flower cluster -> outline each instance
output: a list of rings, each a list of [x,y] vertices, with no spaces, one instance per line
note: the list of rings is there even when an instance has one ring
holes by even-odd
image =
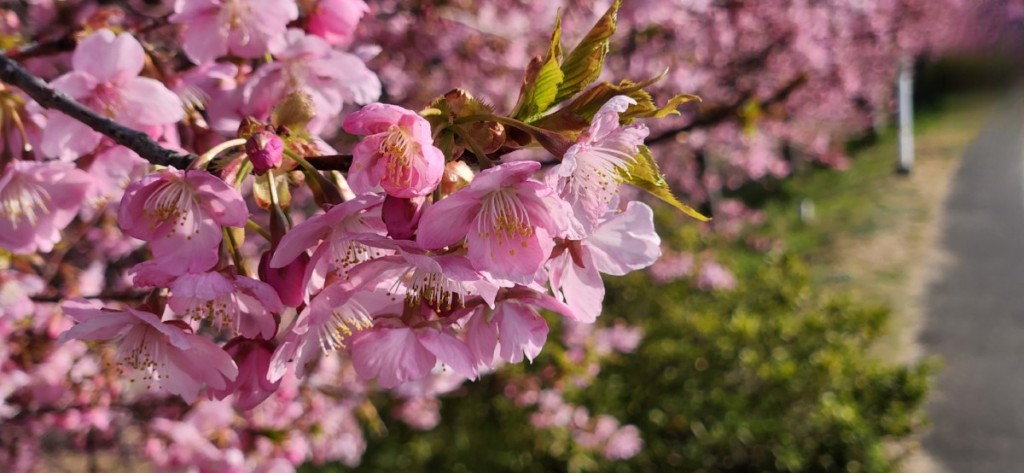
[[[651,267],[664,280],[690,275],[706,290],[730,289],[736,280],[709,255],[674,254],[656,266],[662,251],[652,209],[637,197],[642,190],[699,219],[704,218],[672,196],[669,180],[700,200],[753,179],[784,176],[791,169],[778,150],[792,145],[839,164],[838,137],[884,107],[895,54],[925,48],[901,33],[893,45],[868,40],[895,30],[903,10],[848,0],[829,7],[792,1],[789,9],[759,4],[669,6],[663,1],[613,1],[608,9],[566,8],[564,25],[595,24],[573,49],[562,49],[560,20],[553,35],[539,18],[554,18],[557,5],[549,2],[476,2],[472,13],[459,2],[437,7],[357,0],[199,0],[106,2],[40,0],[0,9],[2,61],[18,60],[51,94],[0,85],[0,339],[0,421],[0,462],[27,471],[39,445],[6,449],[11,431],[22,437],[57,424],[75,445],[112,445],[118,424],[143,423],[145,453],[159,468],[225,471],[292,469],[306,461],[357,464],[366,445],[361,432],[379,420],[373,397],[383,390],[398,399],[393,415],[422,430],[440,423],[438,397],[507,363],[537,360],[555,342],[582,371],[551,386],[531,385],[517,402],[536,407],[533,426],[565,434],[582,450],[611,460],[632,457],[643,444],[636,428],[564,401],[560,388],[589,385],[599,366],[583,345],[605,354],[631,352],[641,336],[627,327],[600,328],[605,277]],[[673,93],[697,88],[721,112],[719,122],[655,122],[698,98]],[[607,54],[618,20],[644,56],[622,59]],[[666,161],[667,178],[644,143],[666,143],[686,158]],[[724,229],[747,212],[723,201],[714,207]],[[641,59],[681,50],[693,51],[688,64]],[[563,339],[551,342],[552,326],[560,326]],[[693,130],[686,141],[674,139],[680,130]],[[709,167],[705,154],[726,157]],[[182,152],[187,162],[162,158]],[[630,80],[599,82],[617,74]]]

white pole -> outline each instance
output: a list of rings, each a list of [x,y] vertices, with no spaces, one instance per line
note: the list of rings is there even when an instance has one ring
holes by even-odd
[[[913,170],[914,161],[913,101],[913,71],[912,60],[905,56],[900,62],[900,68],[898,80],[899,122],[899,164],[898,171],[903,174],[908,174]]]

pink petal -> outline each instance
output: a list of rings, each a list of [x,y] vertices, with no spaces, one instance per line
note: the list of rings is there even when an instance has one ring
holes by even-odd
[[[226,32],[221,26],[216,14],[209,15],[199,15],[188,22],[183,35],[182,47],[189,59],[198,64],[213,62],[216,58],[227,55],[228,49],[228,40]]]
[[[494,363],[498,339],[497,328],[496,324],[491,323],[487,321],[488,312],[485,310],[478,310],[472,316],[466,327],[466,342],[474,358],[477,367],[482,368],[488,368],[492,367]]]
[[[71,71],[57,78],[50,82],[50,86],[54,89],[64,93],[77,100],[82,101],[91,98],[95,88],[97,87],[97,82],[96,78],[86,72],[76,71]]]
[[[351,347],[351,358],[357,374],[363,380],[377,379],[378,384],[385,388],[392,388],[403,382],[422,378],[428,374],[436,361],[435,356],[421,344],[413,331],[407,328],[376,328],[359,333],[355,338]]]
[[[660,245],[661,241],[655,229],[652,210],[646,204],[634,201],[629,203],[625,211],[612,217],[600,225],[591,236],[586,239],[584,244],[588,247],[595,265],[600,272],[612,275],[621,275],[652,265],[661,255]]]
[[[417,232],[416,242],[424,249],[435,249],[453,245],[462,241],[470,230],[470,226],[475,220],[480,210],[481,203],[478,195],[465,189],[461,189],[446,198],[427,207],[420,220]]]
[[[221,179],[207,172],[194,170],[186,172],[184,178],[196,191],[203,209],[217,224],[227,227],[244,227],[249,217],[249,213],[244,200],[239,192],[233,187]]]
[[[176,123],[184,118],[184,107],[179,97],[158,81],[148,78],[139,77],[127,80],[121,83],[118,89],[120,99],[120,107],[116,118],[127,124],[131,124],[142,127],[147,126],[157,126]]]
[[[403,115],[410,113],[415,113],[405,109],[394,105],[379,103],[374,103],[365,106],[359,110],[349,115],[345,120],[343,124],[344,130],[348,133],[358,135],[369,135],[382,133],[388,130],[390,126],[397,124]]]
[[[445,332],[431,329],[424,329],[417,332],[417,337],[424,347],[432,353],[442,362],[449,366],[458,374],[471,378],[476,377],[474,358],[470,350],[464,342]]]
[[[40,142],[40,149],[45,156],[58,158],[65,161],[72,161],[85,154],[92,152],[101,141],[102,135],[94,131],[86,125],[59,112],[51,112]]]
[[[554,247],[554,241],[543,228],[535,228],[531,235],[515,235],[510,238],[483,237],[475,230],[470,230],[467,241],[469,247],[468,257],[477,270],[487,272],[495,278],[525,284],[530,283],[539,269],[541,269],[549,257]]]
[[[584,257],[587,267],[583,268],[577,266],[567,254],[563,254],[551,264],[561,266],[563,270],[552,274],[551,282],[554,289],[562,294],[567,304],[577,316],[577,321],[584,323],[593,323],[602,311],[603,301],[605,293],[603,281],[598,270],[592,262],[592,258]]]
[[[80,42],[76,48],[72,58],[72,65],[76,71],[83,71],[90,74],[100,83],[114,84],[129,78],[138,76],[144,67],[145,54],[141,45],[131,34],[125,33],[116,36],[109,29],[101,29]]]
[[[499,353],[502,358],[511,363],[518,363],[522,361],[524,356],[531,361],[538,356],[546,341],[549,329],[545,320],[533,310],[514,302],[499,304],[495,311],[494,322],[499,328]]]

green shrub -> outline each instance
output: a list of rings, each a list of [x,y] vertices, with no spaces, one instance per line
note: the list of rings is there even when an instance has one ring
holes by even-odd
[[[370,471],[551,471],[584,470],[635,472],[670,471],[705,472],[819,471],[882,472],[895,470],[893,450],[922,424],[922,404],[929,384],[929,366],[896,367],[865,355],[885,325],[889,313],[880,307],[867,307],[846,297],[817,293],[810,287],[806,267],[795,257],[767,257],[747,274],[737,274],[738,286],[734,291],[710,293],[695,290],[686,280],[654,288],[645,273],[611,280],[603,322],[621,318],[644,327],[647,335],[636,352],[606,363],[594,386],[567,394],[570,401],[640,427],[646,448],[636,457],[626,462],[598,461],[573,449],[572,443],[558,433],[533,430],[529,423],[529,410],[515,406],[503,393],[507,381],[526,371],[552,365],[568,370],[555,343],[549,343],[541,359],[534,365],[512,367],[468,385],[444,401],[442,425],[430,432],[416,432],[395,422],[388,434],[371,441],[361,468]]]

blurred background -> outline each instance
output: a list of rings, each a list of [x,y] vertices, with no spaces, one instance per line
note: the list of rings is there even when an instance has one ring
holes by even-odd
[[[649,270],[606,279],[605,309],[596,326],[579,326],[548,316],[553,331],[539,358],[465,383],[438,378],[388,394],[372,394],[317,424],[313,457],[301,472],[359,471],[870,472],[1018,471],[1024,459],[1024,291],[1017,289],[1024,276],[1024,94],[1018,85],[1024,65],[1024,2],[1017,0],[623,0],[601,81],[663,77],[649,89],[659,105],[680,92],[702,97],[668,119],[651,121],[650,145],[677,196],[714,220],[701,224],[653,201],[664,257]],[[381,77],[385,101],[417,110],[453,87],[465,88],[503,112],[511,110],[530,57],[545,53],[557,13],[562,14],[563,46],[572,47],[610,6],[609,1],[370,0],[349,47]],[[41,435],[39,471],[150,471],[149,458],[167,458],[180,438],[141,443],[137,427],[99,437],[32,431],[16,416],[0,428],[0,457],[14,464],[25,436]],[[0,7],[23,13],[44,4],[58,12],[44,23],[57,30],[72,28],[119,9],[161,18],[174,2],[98,2],[105,10],[76,10],[85,2],[31,1],[0,2]],[[218,446],[231,428],[263,440],[267,449],[288,449],[288,431],[259,430],[246,423],[277,415],[270,408],[215,428],[195,427],[205,445]],[[179,471],[217,471],[196,463]],[[138,424],[155,409],[142,407]]]

